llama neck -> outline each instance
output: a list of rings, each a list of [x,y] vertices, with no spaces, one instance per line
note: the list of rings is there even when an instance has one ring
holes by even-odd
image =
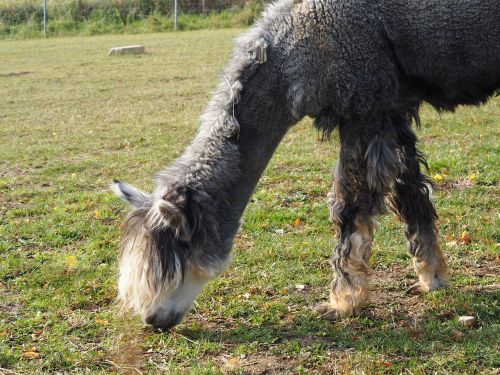
[[[196,215],[193,227],[203,232],[205,227],[217,228],[217,235],[199,235],[191,238],[208,238],[210,243],[202,244],[207,255],[215,251],[222,260],[231,248],[233,239],[240,225],[240,219],[260,178],[279,143],[291,125],[297,121],[291,114],[286,98],[286,88],[271,61],[277,56],[268,56],[266,43],[257,27],[238,40],[237,47],[220,83],[202,118],[202,125],[198,134],[182,156],[172,165],[158,175],[158,188],[155,199],[168,199],[168,191],[187,191],[193,197],[180,200],[190,205],[191,218]]]
[[[225,216],[229,213],[222,208],[220,217],[229,232],[236,232],[239,227],[239,222],[245,208],[260,178],[278,145],[289,128],[294,122],[290,114],[284,109],[288,107],[284,101],[284,94],[279,89],[266,79],[266,71],[263,69],[244,87],[239,104],[235,110],[235,114],[239,125],[239,133],[236,139],[239,153],[239,177],[230,190],[227,200],[231,209],[231,215]]]
[[[173,185],[187,186],[194,191],[203,191],[211,197],[211,207],[207,208],[212,214],[217,223],[222,247],[229,251],[232,245],[232,240],[239,227],[242,214],[262,174],[280,141],[294,121],[287,109],[282,88],[274,82],[271,64],[264,64],[257,67],[252,66],[253,72],[245,77],[245,70],[221,83],[202,118],[203,123],[198,134],[182,156],[172,166],[158,175],[159,185],[168,190]]]

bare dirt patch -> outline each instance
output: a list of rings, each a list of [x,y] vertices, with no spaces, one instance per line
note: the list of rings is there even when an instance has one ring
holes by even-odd
[[[421,293],[405,293],[408,287],[418,280],[414,272],[412,266],[408,266],[396,264],[386,269],[373,271],[372,278],[372,285],[371,302],[369,306],[363,310],[363,314],[374,320],[394,321],[394,317],[400,316],[404,316],[408,317],[407,324],[417,326],[417,321],[425,316],[427,308],[429,307]],[[472,265],[461,265],[459,269],[454,269],[453,265],[450,265],[450,272],[452,276],[452,283],[450,287],[454,289],[453,280],[454,273],[480,278],[485,277],[491,277],[497,275],[498,266],[493,261],[484,259]],[[494,283],[490,285],[480,285],[466,286],[461,290],[476,294],[480,294],[484,292],[498,291],[499,287],[499,283]],[[400,326],[405,322],[399,321]]]
[[[235,357],[221,356],[218,360],[221,364],[224,371],[229,374],[233,373],[244,374],[264,375],[281,374],[286,374],[295,373],[295,369],[299,364],[297,360],[289,356],[278,356],[262,354],[259,353],[250,355]]]
[[[465,179],[460,179],[456,181],[446,181],[438,185],[438,189],[445,192],[449,192],[451,190],[457,190],[462,191],[473,187],[474,183],[470,180],[467,178],[463,178]]]
[[[117,338],[117,347],[110,362],[117,369],[120,374],[128,375],[135,374],[143,374],[145,357],[141,345],[144,341],[145,335],[143,332],[137,331],[136,333],[133,327],[130,331],[122,332]]]
[[[391,318],[391,316],[398,315],[417,316],[423,313],[425,306],[420,295],[404,293],[417,279],[411,266],[405,266],[396,264],[382,270],[373,270],[372,275],[371,304],[364,310],[364,314],[368,316],[372,319],[381,320],[386,320]]]

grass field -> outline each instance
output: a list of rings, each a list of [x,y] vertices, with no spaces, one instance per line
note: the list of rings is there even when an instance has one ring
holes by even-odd
[[[455,114],[439,114],[425,107],[422,116],[421,147],[429,156],[430,168],[437,185],[435,193],[442,243],[449,257],[453,288],[424,295],[404,295],[404,290],[415,281],[405,243],[402,225],[390,215],[383,218],[377,233],[373,257],[373,301],[360,316],[334,323],[316,318],[310,309],[326,298],[331,275],[329,260],[334,243],[324,198],[330,186],[330,171],[338,152],[337,142],[319,142],[309,119],[300,123],[288,134],[268,168],[245,215],[245,224],[235,243],[235,261],[228,271],[205,289],[188,319],[171,333],[159,333],[143,326],[137,317],[120,315],[115,301],[119,226],[129,208],[109,191],[108,182],[116,177],[150,191],[154,173],[180,154],[197,129],[198,120],[230,52],[235,30],[17,41],[0,41],[0,373],[68,372],[179,373],[384,373],[424,374],[435,373],[498,374],[499,359],[499,227],[499,148],[500,97],[480,108],[462,108]],[[149,53],[142,56],[106,56],[110,46],[144,43]],[[474,315],[477,321],[469,328],[457,323],[459,315]]]

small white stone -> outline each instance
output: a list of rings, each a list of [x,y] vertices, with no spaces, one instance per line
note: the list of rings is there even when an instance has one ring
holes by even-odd
[[[458,321],[464,325],[469,326],[473,324],[475,320],[475,317],[473,316],[460,316],[458,319]]]
[[[144,45],[133,45],[129,46],[123,46],[111,48],[109,52],[109,55],[120,54],[141,54],[145,52],[145,48]]]

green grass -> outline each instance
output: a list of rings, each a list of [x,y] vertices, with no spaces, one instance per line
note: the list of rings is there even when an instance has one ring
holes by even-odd
[[[75,21],[64,17],[50,20],[47,27],[47,37],[64,36],[88,36],[108,34],[128,34],[155,33],[174,30],[174,16],[167,16],[155,13],[140,19],[125,22],[115,19],[95,18],[84,21]],[[210,12],[205,15],[189,13],[181,13],[178,18],[178,30],[187,31],[208,29],[208,30],[245,27],[252,23],[258,11],[250,8],[243,9],[229,9],[218,12]],[[44,38],[42,23],[30,21],[22,24],[10,25],[0,23],[0,39],[19,39]]]
[[[324,197],[330,186],[330,170],[338,154],[338,142],[319,142],[308,118],[290,131],[270,164],[245,215],[245,224],[235,243],[235,261],[228,271],[205,289],[188,319],[171,333],[158,333],[142,326],[138,318],[120,315],[115,303],[119,226],[129,208],[109,192],[108,182],[116,177],[150,191],[154,173],[180,154],[197,129],[198,118],[216,84],[217,75],[229,56],[234,30],[139,35],[60,38],[42,40],[0,41],[0,288],[0,373],[67,372],[157,372],[209,374],[230,371],[238,373],[313,373],[496,373],[499,363],[499,209],[499,135],[500,101],[498,97],[481,108],[460,108],[456,114],[439,114],[425,107],[422,114],[421,146],[429,156],[431,174],[444,176],[435,193],[442,241],[450,260],[453,288],[421,296],[402,294],[415,279],[406,250],[402,225],[391,216],[382,218],[373,253],[373,301],[360,316],[334,323],[316,319],[310,309],[327,297],[331,273],[329,261],[334,242]],[[140,56],[106,56],[110,46],[144,43],[150,53]],[[458,315],[475,315],[477,324],[467,329],[457,322]],[[467,244],[460,242],[463,231],[471,236]]]

